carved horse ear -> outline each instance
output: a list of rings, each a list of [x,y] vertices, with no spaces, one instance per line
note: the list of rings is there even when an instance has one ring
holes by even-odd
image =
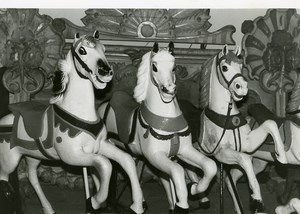
[[[168,46],[168,50],[170,54],[174,56],[174,44],[171,40]]]
[[[97,30],[96,30],[93,35],[93,37],[97,40],[101,39],[100,38],[100,32]]]
[[[75,33],[74,38],[75,43],[77,40],[78,42],[79,37],[80,39],[80,34],[79,33]]]
[[[157,53],[159,49],[159,46],[157,42],[155,42],[153,46],[152,52],[153,51],[155,53]]]
[[[222,54],[225,55],[227,55],[228,51],[228,49],[227,44],[225,44],[222,50]]]
[[[241,54],[241,48],[238,46],[236,46],[235,50],[233,51],[237,57],[238,56]]]

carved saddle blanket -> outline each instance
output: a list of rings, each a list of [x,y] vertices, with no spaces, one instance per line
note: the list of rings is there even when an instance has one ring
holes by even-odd
[[[29,101],[27,102],[22,102],[9,105],[9,108],[15,116],[14,123],[12,130],[11,143],[11,148],[18,146],[28,149],[33,150],[41,149],[36,146],[35,140],[39,139],[45,149],[53,148],[53,142],[54,135],[53,133],[54,127],[59,127],[60,131],[64,132],[68,132],[69,137],[73,138],[82,132],[85,132],[92,136],[95,140],[103,128],[104,124],[100,117],[94,122],[90,122],[84,121],[71,114],[66,111],[55,105],[44,104],[39,102],[33,101]]]

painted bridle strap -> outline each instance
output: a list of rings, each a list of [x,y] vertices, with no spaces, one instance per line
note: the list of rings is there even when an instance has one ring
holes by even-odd
[[[76,59],[84,69],[88,72],[92,74],[93,73],[91,69],[86,65],[78,55],[75,50],[74,46],[71,47],[72,58],[73,56],[73,61],[75,62],[74,60]],[[73,65],[75,65],[75,69],[77,73],[80,77],[84,79],[88,79],[89,78],[85,76],[80,72],[79,72],[75,64]]]
[[[235,74],[231,79],[230,81],[227,80],[222,71],[220,63],[221,65],[221,61],[225,59],[225,57],[223,57],[219,58],[219,54],[217,54],[216,63],[217,61],[216,65],[217,75],[219,79],[219,73],[221,73],[222,78],[225,83],[226,83],[227,87],[228,90],[229,88],[232,83],[236,78],[241,77],[244,79],[246,78],[240,73]],[[220,82],[220,79],[219,80]]]

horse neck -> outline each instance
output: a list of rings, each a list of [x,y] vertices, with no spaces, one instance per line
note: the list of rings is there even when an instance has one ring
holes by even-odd
[[[58,105],[65,110],[70,113],[81,119],[89,121],[94,121],[98,118],[96,113],[94,91],[92,83],[88,79],[84,79],[78,76],[79,75],[75,72],[71,72],[69,75],[69,80],[67,88],[65,93],[64,94],[63,99]]]
[[[229,104],[232,101],[232,108],[230,114],[236,114],[239,112],[234,101],[231,100],[231,96],[229,90],[227,89],[222,85],[220,83],[217,75],[217,71],[215,66],[216,64],[216,59],[214,59],[214,61],[211,73],[210,82],[209,105],[208,103],[209,110],[210,109],[219,114],[226,115],[228,110]]]
[[[171,102],[167,103],[164,103],[161,98],[158,90],[156,86],[155,86],[151,83],[149,83],[146,97],[144,101],[145,106],[153,113],[160,116],[165,117],[176,117],[182,114],[182,113],[180,109],[176,98],[174,98]]]

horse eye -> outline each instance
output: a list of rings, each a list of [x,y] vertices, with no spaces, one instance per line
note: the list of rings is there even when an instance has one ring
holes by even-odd
[[[152,65],[153,71],[156,72],[157,72],[157,68],[153,63]]]
[[[226,66],[222,66],[222,70],[223,72],[227,72],[228,71],[228,67]]]
[[[79,50],[79,54],[82,55],[86,55],[87,53],[85,49],[86,48],[80,47]]]

